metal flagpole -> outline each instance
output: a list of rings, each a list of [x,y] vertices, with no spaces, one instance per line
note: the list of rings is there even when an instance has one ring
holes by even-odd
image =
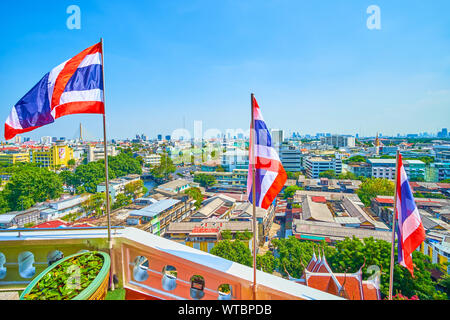
[[[254,95],[252,92],[251,97],[251,133],[252,137],[251,140],[251,144],[249,147],[249,152],[251,150],[251,157],[252,179],[252,195],[253,217],[253,270],[254,274],[253,287],[253,299],[256,300],[257,291],[256,276],[256,259],[257,239],[257,235],[256,212],[256,205],[255,182],[255,176],[256,170],[255,171],[254,143],[255,139],[254,116],[254,109],[253,107]]]
[[[394,211],[393,213],[392,232],[391,257],[390,266],[390,270],[389,291],[389,300],[392,300],[393,283],[394,263],[395,241],[395,233],[397,214],[396,215],[397,209],[397,185],[398,181],[397,179],[399,172],[398,168],[399,156],[399,152],[397,149],[396,160],[395,182],[394,199]],[[398,241],[400,241],[399,238]]]
[[[102,61],[102,65],[103,87],[103,101],[104,105],[103,120],[104,147],[105,176],[106,198],[106,205],[108,228],[108,239],[109,253],[111,258],[111,262],[113,261],[112,252],[111,226],[110,212],[109,189],[108,161],[107,148],[106,124],[105,109],[106,102],[105,101],[105,88],[104,65],[104,53],[103,38],[101,38],[101,42],[102,54],[101,53]],[[112,290],[114,290],[113,275],[112,269],[113,267],[113,263],[111,263],[110,278],[110,285]]]

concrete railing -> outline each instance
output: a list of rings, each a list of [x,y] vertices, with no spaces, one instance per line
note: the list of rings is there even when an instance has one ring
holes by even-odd
[[[112,233],[113,245],[110,253],[112,262],[111,269],[119,287],[130,289],[160,299],[252,299],[253,269],[135,228],[113,228]],[[48,266],[50,262],[61,254],[67,256],[82,250],[98,250],[109,252],[106,228],[64,228],[59,229],[38,229],[4,230],[0,231],[0,290],[19,290],[25,288],[30,281]],[[256,299],[304,299],[308,300],[321,299],[342,299],[338,297],[261,271],[257,271],[258,294]]]

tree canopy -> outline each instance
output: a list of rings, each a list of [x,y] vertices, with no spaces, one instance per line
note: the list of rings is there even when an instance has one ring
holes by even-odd
[[[95,193],[97,190],[97,185],[106,180],[105,175],[105,166],[103,158],[102,160],[79,165],[74,172],[66,171],[61,171],[60,176],[66,185],[74,187],[79,194],[84,192]],[[108,157],[109,178],[112,179],[128,175],[129,174],[141,174],[142,170],[139,161],[132,157],[131,153],[123,152],[118,155],[113,157]]]
[[[325,171],[324,171],[320,173],[319,172],[319,177],[325,177],[323,178],[333,179],[337,178],[336,174],[334,170],[327,170]]]
[[[357,271],[361,268],[364,281],[374,276],[374,272],[379,272],[380,278],[380,290],[383,295],[388,295],[391,244],[386,241],[369,238],[362,239],[354,238],[347,238],[343,241],[336,242],[335,248],[328,246],[325,242],[315,243],[308,241],[301,241],[292,236],[287,239],[273,239],[272,242],[276,249],[278,258],[275,258],[275,267],[282,274],[286,276],[286,271],[292,276],[298,278],[303,274],[304,266],[310,261],[314,246],[316,252],[324,250],[326,258],[333,272],[340,273],[352,273]],[[419,252],[413,251],[414,277],[413,279],[407,269],[397,264],[394,267],[394,280],[393,293],[401,293],[409,297],[416,295],[421,299],[445,299],[446,295],[436,290],[430,271],[438,266],[431,263],[429,257]],[[395,245],[395,255],[398,253]]]
[[[242,241],[238,240],[231,241],[227,239],[228,240],[223,240],[216,243],[209,253],[226,259],[235,262],[251,267],[253,264],[252,255],[250,250]]]
[[[45,168],[38,167],[34,164],[27,164],[23,165],[12,167],[10,180],[6,184],[4,188],[0,193],[0,212],[4,213],[5,212],[17,210],[25,210],[31,207],[37,203],[45,201],[49,199],[54,199],[59,197],[63,191],[61,178],[55,173]]]
[[[217,183],[217,182],[214,176],[205,174],[201,173],[203,174],[196,174],[194,178],[194,182],[198,182],[203,187],[208,187],[213,185]]]
[[[378,195],[390,196],[394,196],[394,183],[388,179],[380,178],[369,178],[364,180],[357,191],[357,194],[366,207],[371,206],[371,200]]]

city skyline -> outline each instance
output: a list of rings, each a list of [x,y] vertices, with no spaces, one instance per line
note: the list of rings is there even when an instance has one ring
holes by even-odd
[[[82,22],[80,30],[69,30],[66,25],[68,3],[38,5],[28,1],[16,9],[21,19],[2,10],[0,17],[9,27],[2,30],[0,90],[1,117],[6,118],[12,106],[48,71],[84,48],[97,42],[101,36],[105,39],[105,78],[108,139],[132,138],[137,132],[151,136],[172,134],[170,128],[185,128],[191,132],[194,120],[202,120],[204,129],[216,128],[224,132],[228,128],[247,129],[250,117],[249,95],[254,92],[266,117],[268,126],[308,134],[320,132],[372,136],[379,132],[391,136],[425,131],[433,134],[448,126],[450,95],[450,61],[448,37],[449,23],[446,14],[450,5],[442,0],[431,6],[418,2],[405,1],[393,3],[378,0],[382,22],[380,30],[369,30],[366,25],[368,2],[338,5],[331,2],[316,4],[291,1],[256,3],[225,2],[212,4],[205,1],[143,4],[138,5],[111,3],[106,9],[100,1],[79,1]],[[101,115],[73,115],[24,135],[35,140],[42,136],[72,136],[81,121],[95,137],[101,137]]]

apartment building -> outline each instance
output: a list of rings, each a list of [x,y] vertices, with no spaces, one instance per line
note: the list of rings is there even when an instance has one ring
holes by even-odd
[[[309,157],[305,159],[305,165],[306,173],[308,178],[319,178],[319,174],[325,171],[332,170],[337,174],[342,173],[342,161],[338,157],[334,158],[316,157]]]

